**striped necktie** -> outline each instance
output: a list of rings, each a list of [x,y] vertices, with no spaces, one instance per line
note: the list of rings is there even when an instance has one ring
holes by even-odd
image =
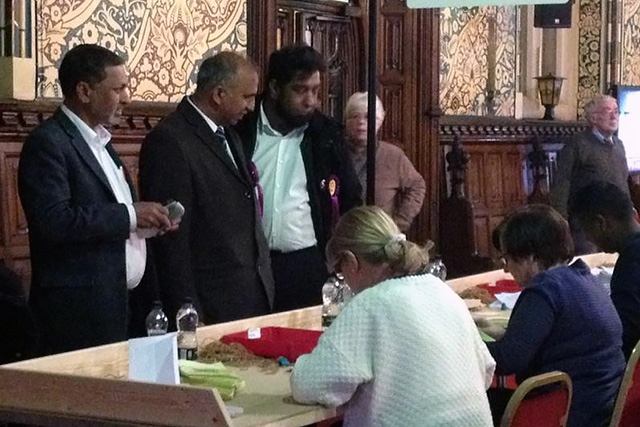
[[[218,126],[215,132],[216,135],[220,138],[221,138],[224,145],[226,151],[229,157],[236,168],[237,168],[237,164],[235,160],[231,150],[223,127],[222,126]]]

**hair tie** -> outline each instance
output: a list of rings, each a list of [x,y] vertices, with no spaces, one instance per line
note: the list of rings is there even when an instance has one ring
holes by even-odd
[[[402,233],[400,233],[391,237],[389,244],[395,244],[400,243],[406,241],[406,235]]]
[[[388,255],[393,252],[393,247],[405,241],[406,241],[406,235],[402,233],[398,233],[390,238],[386,245],[385,245],[383,249],[386,254]]]

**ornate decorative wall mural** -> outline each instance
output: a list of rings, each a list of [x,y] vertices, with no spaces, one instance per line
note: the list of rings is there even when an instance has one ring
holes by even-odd
[[[603,35],[602,29],[603,25],[602,10],[602,4],[601,0],[580,0],[579,9],[580,18],[579,27],[579,49],[578,58],[579,62],[578,79],[578,115],[581,115],[585,105],[592,97],[601,92],[600,82],[601,66],[601,39]]]
[[[57,69],[64,54],[75,45],[83,43],[96,43],[115,51],[127,60],[131,76],[130,82],[133,99],[148,101],[164,101],[175,102],[195,87],[196,68],[202,59],[223,50],[245,51],[247,42],[246,0],[45,0],[39,3],[37,12],[38,64],[37,97],[62,97],[57,78]]]
[[[486,115],[513,116],[515,111],[516,27],[516,8],[512,6],[506,7],[446,8],[441,9],[440,48],[440,105],[444,114],[455,115]]]
[[[622,20],[621,72],[622,84],[629,85],[640,85],[640,0],[622,0],[622,11],[623,15]]]

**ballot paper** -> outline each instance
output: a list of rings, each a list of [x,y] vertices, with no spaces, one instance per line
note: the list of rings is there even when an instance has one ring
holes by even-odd
[[[513,293],[499,293],[495,294],[496,301],[495,301],[488,306],[493,308],[509,310],[513,309],[521,293],[522,292],[515,292]]]
[[[129,340],[129,379],[137,381],[150,382],[175,385],[180,383],[177,353],[177,342],[175,333],[169,333],[164,335],[133,339]]]

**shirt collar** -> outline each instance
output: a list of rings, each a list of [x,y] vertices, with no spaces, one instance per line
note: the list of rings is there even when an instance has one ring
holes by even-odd
[[[605,144],[612,144],[614,140],[612,135],[611,139],[611,142],[606,141],[604,136],[601,132],[594,128],[593,127],[592,132],[596,137],[599,141]]]
[[[111,135],[103,125],[99,125],[92,129],[91,127],[63,103],[60,108],[67,117],[71,120],[87,143],[91,145],[96,145],[104,148],[111,138]]]
[[[299,127],[292,130],[286,135],[284,135],[278,131],[273,128],[270,123],[264,110],[264,101],[260,103],[260,111],[258,124],[258,128],[261,133],[265,133],[274,136],[294,136],[302,134],[305,132],[309,125],[307,124]]]
[[[213,131],[215,134],[218,128],[218,127],[222,128],[222,126],[219,126],[210,118],[192,101],[190,96],[186,97],[188,101],[194,108],[203,118],[208,125]]]

